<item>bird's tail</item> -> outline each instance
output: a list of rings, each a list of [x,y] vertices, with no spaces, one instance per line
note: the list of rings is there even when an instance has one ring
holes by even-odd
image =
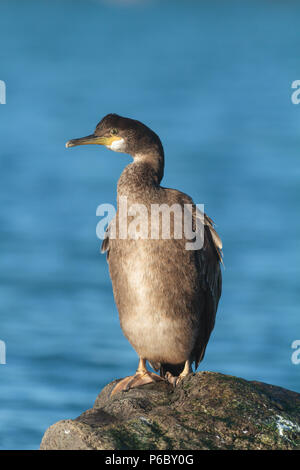
[[[163,363],[165,364],[160,364],[160,375],[161,377],[165,377],[166,373],[169,372],[175,377],[179,376],[179,374],[183,371],[185,364],[186,363],[177,364],[173,364]]]
[[[160,370],[160,375],[161,377],[165,377],[166,373],[169,372],[174,376],[179,376],[179,374],[183,371],[185,364],[184,362],[179,364],[160,363],[158,362],[149,362],[150,366],[156,371]]]

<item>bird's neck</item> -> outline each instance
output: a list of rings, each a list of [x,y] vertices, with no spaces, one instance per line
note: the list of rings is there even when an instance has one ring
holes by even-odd
[[[144,154],[137,154],[133,156],[134,161],[125,168],[122,173],[118,183],[118,196],[124,196],[131,197],[135,194],[138,195],[146,192],[158,187],[163,177],[164,167],[164,157],[163,152],[151,152]]]

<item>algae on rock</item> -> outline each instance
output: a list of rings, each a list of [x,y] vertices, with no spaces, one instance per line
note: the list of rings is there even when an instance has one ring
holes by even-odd
[[[300,449],[300,394],[278,387],[258,382],[250,382],[240,378],[211,372],[200,372],[187,376],[175,389],[167,383],[152,384],[110,396],[111,391],[115,385],[115,381],[106,386],[98,396],[92,409],[88,410],[74,420],[63,420],[53,425],[46,431],[41,444],[41,449],[147,450],[252,449]]]

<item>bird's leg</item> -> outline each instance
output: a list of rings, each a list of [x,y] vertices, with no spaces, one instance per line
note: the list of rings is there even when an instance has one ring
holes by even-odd
[[[147,370],[146,363],[146,359],[140,358],[138,367],[135,375],[126,377],[119,382],[117,384],[112,391],[111,395],[121,391],[127,391],[132,388],[159,381],[164,380],[163,378],[158,375]]]
[[[192,369],[191,365],[191,361],[188,359],[185,363],[184,369],[183,370],[180,374],[179,376],[174,376],[169,372],[166,373],[165,377],[169,383],[171,383],[174,387],[178,385],[180,381],[182,381],[188,374],[193,372]]]

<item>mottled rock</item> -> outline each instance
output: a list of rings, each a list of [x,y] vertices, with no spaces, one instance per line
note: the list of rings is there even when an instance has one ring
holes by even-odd
[[[104,388],[97,398],[93,408],[86,411],[74,420],[63,420],[51,426],[46,432],[42,440],[41,449],[66,449],[131,450],[145,449],[149,450],[243,449],[300,449],[300,394],[279,387],[258,382],[250,382],[240,378],[211,372],[201,372],[188,376],[175,388],[165,383],[152,384],[110,396],[111,392],[117,381],[111,383]]]

